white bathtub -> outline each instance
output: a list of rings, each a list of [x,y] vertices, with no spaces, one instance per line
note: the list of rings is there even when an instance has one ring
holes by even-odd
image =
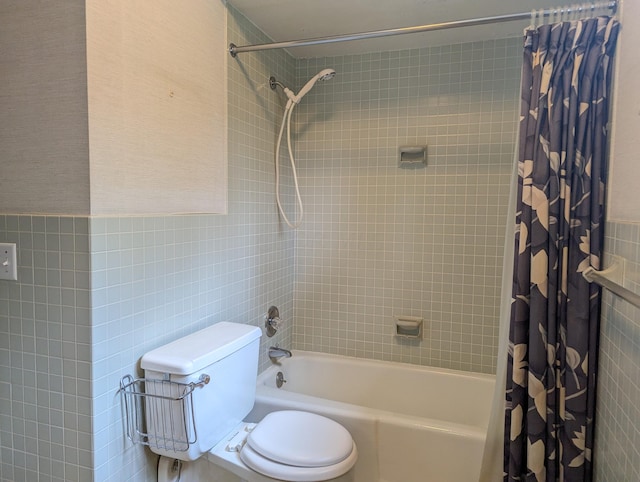
[[[476,482],[478,477],[496,377],[487,375],[399,363],[377,361],[295,350],[292,357],[270,367],[259,376],[255,406],[247,421],[257,421],[273,410],[298,409],[319,413],[338,421],[350,431],[358,447],[359,458],[352,475],[354,482]],[[281,370],[286,381],[280,389],[276,388],[276,375]]]

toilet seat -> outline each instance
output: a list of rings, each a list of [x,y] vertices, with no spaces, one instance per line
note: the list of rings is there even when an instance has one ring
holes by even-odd
[[[293,482],[314,482],[327,481],[338,477],[349,471],[355,463],[357,458],[357,451],[354,443],[352,452],[350,456],[338,464],[325,467],[300,467],[290,466],[274,462],[258,454],[249,446],[245,446],[241,452],[240,457],[245,464],[254,471],[272,478],[284,481]]]
[[[283,410],[268,414],[250,433],[240,453],[240,458],[249,468],[269,477],[286,481],[301,482],[316,482],[336,478],[350,470],[357,460],[357,450],[349,432],[338,423],[328,418],[312,413],[293,410]]]
[[[334,421],[323,416],[308,412],[292,410],[283,410],[268,414],[263,419],[252,431],[247,439],[247,444],[257,453],[273,461],[288,465],[302,467],[323,467],[336,464],[347,458],[353,449],[353,442],[350,433],[343,427]]]

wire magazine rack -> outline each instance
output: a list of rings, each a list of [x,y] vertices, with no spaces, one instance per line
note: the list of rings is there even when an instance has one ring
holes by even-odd
[[[198,382],[181,383],[165,379],[134,378],[130,375],[126,375],[121,379],[119,391],[123,407],[126,436],[132,443],[146,445],[158,450],[172,452],[186,452],[197,440],[197,432],[195,426],[193,399],[193,394],[196,388],[202,387],[210,382],[210,376],[202,374]]]

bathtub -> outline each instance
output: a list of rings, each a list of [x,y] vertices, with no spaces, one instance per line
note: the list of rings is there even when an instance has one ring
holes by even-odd
[[[354,482],[476,482],[478,478],[495,382],[494,376],[459,371],[294,350],[292,358],[282,359],[259,375],[255,406],[246,421],[259,421],[269,412],[284,409],[306,410],[324,415],[338,421],[350,431],[358,447],[359,459],[350,476]],[[280,389],[276,387],[277,372],[282,372],[285,382]]]

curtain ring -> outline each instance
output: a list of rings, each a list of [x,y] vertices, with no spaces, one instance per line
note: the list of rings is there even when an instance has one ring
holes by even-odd
[[[537,28],[536,21],[536,11],[537,10],[533,9],[531,11],[531,24],[529,28],[531,29],[535,29]]]

